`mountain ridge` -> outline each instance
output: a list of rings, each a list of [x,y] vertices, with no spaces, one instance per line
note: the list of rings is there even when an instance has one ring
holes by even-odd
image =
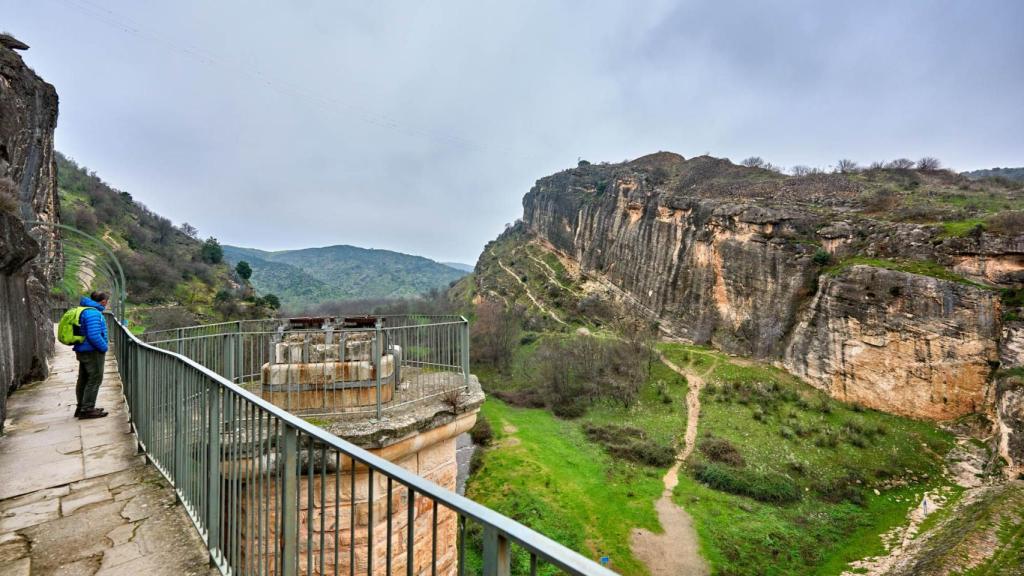
[[[344,244],[275,251],[230,245],[224,245],[225,258],[234,265],[243,259],[253,267],[252,283],[260,292],[277,294],[286,307],[294,309],[336,300],[375,297],[411,297],[433,289],[441,289],[464,276],[467,272],[422,256],[375,248],[366,248]]]

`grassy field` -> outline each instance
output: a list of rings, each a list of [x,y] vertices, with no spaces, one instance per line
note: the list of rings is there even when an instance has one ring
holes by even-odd
[[[703,347],[664,343],[658,348],[670,361],[705,376],[698,446],[710,437],[728,442],[739,452],[743,466],[728,466],[713,462],[698,448],[682,473],[673,498],[693,516],[703,552],[716,574],[839,574],[850,561],[882,552],[881,534],[902,523],[925,491],[943,485],[942,456],[952,447],[953,437],[928,424],[841,404],[774,367],[743,362]],[[612,403],[598,403],[576,420],[560,420],[543,409],[516,408],[489,397],[483,409],[499,440],[483,454],[483,465],[470,480],[468,495],[592,557],[611,556],[613,569],[625,574],[646,573],[629,551],[629,530],[638,527],[659,531],[653,504],[660,494],[663,468],[635,464],[613,458],[583,433],[587,426],[612,425],[640,428],[652,442],[679,448],[685,428],[686,380],[656,361],[635,405],[628,408]],[[480,377],[489,391],[530,388],[529,368],[538,341],[528,338],[505,373],[484,370]],[[725,484],[711,487],[698,472],[710,465]]]
[[[583,436],[579,422],[558,420],[545,410],[516,408],[490,398],[481,411],[491,421],[496,433],[496,445],[485,453],[482,467],[472,476],[467,489],[468,496],[594,559],[604,556],[611,557],[610,568],[627,575],[645,574],[645,569],[632,555],[629,548],[629,533],[634,526],[659,531],[659,526],[653,504],[662,491],[660,470],[614,460]],[[520,549],[516,549],[516,573],[529,573],[525,568],[528,559]],[[543,566],[540,573],[553,574],[558,572]]]
[[[685,405],[686,381],[660,362],[655,362],[635,404],[628,408],[613,402],[599,402],[578,420],[560,420],[546,410],[512,407],[490,396],[481,410],[497,434],[495,446],[484,453],[482,466],[470,479],[467,495],[592,558],[610,556],[612,569],[626,575],[645,574],[646,570],[632,555],[629,545],[630,530],[637,527],[660,532],[653,504],[663,490],[661,479],[666,468],[641,465],[611,457],[599,445],[588,440],[583,430],[587,426],[627,426],[643,430],[650,442],[674,448],[681,442],[686,423]],[[509,372],[477,371],[488,390],[515,390],[530,386],[528,369],[538,341],[520,346]],[[523,564],[529,560],[520,553],[516,560]]]
[[[923,493],[945,482],[942,476],[942,456],[952,447],[953,437],[928,424],[839,403],[772,366],[737,364],[725,356],[703,349],[671,344],[661,348],[672,361],[707,373],[699,429],[698,447],[710,437],[728,442],[739,454],[742,465],[720,465],[699,448],[681,475],[674,497],[694,518],[704,554],[718,574],[839,574],[849,561],[882,552],[881,534],[904,521],[909,508],[918,504]],[[720,490],[698,480],[703,466],[715,466]]]

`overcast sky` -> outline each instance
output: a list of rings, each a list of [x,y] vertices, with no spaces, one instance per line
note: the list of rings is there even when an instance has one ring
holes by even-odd
[[[783,167],[798,164],[826,167],[842,156],[860,161],[932,155],[958,170],[1024,164],[1024,1],[821,2],[509,1],[421,2],[126,0],[0,0],[0,26],[32,46],[23,56],[61,95],[57,148],[175,223],[188,222],[224,242],[272,250],[346,243],[474,264],[484,244],[521,215],[521,199],[536,179],[585,159],[617,161],[660,150],[742,159],[755,154]]]

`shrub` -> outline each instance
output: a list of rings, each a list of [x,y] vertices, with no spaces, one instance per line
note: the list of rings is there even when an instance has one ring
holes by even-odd
[[[484,450],[478,449],[473,451],[470,462],[469,469],[469,475],[473,475],[483,466],[484,454]]]
[[[491,395],[513,406],[528,408],[542,408],[546,406],[543,395],[537,390],[532,388],[507,391],[497,391],[491,392]]]
[[[796,435],[795,431],[791,428],[787,426],[782,426],[779,430],[780,436],[786,439],[793,439]]]
[[[704,437],[698,444],[698,450],[707,458],[712,461],[737,467],[741,467],[745,465],[745,461],[737,448],[724,438],[712,437]]]
[[[539,337],[537,333],[533,332],[526,332],[520,339],[520,345],[528,345],[538,340]]]
[[[606,446],[606,450],[613,456],[638,463],[656,467],[669,467],[675,460],[675,453],[671,447],[658,444],[649,440],[638,440],[634,439],[623,443]]]
[[[814,254],[811,260],[816,264],[820,266],[824,266],[830,264],[832,260],[831,254],[827,251],[819,248]]]
[[[793,472],[802,476],[805,475],[809,468],[809,464],[805,461],[791,456],[787,461],[787,467]]]
[[[1024,211],[1005,211],[989,216],[986,220],[986,226],[987,230],[998,234],[1014,236],[1024,234]]]
[[[610,456],[650,466],[661,467],[667,467],[675,461],[675,452],[671,447],[662,445],[648,439],[642,430],[634,427],[613,425],[597,425],[588,423],[583,426],[583,430],[588,439],[601,445]]]
[[[214,237],[210,237],[200,246],[200,257],[202,261],[211,264],[220,264],[223,260],[223,250],[218,240]]]
[[[835,503],[846,501],[862,506],[866,502],[863,489],[862,480],[858,475],[852,472],[848,472],[845,476],[822,480],[817,483],[814,489],[824,501]]]
[[[835,448],[838,446],[840,438],[839,432],[835,429],[831,427],[826,427],[821,433],[815,441],[815,445],[819,447]]]
[[[698,480],[714,489],[749,497],[763,502],[776,503],[785,503],[797,501],[800,497],[800,491],[795,482],[787,476],[772,471],[756,471],[731,467],[716,463],[702,463],[694,467],[695,475]]]
[[[494,435],[493,430],[489,421],[486,417],[481,414],[478,417],[476,422],[469,432],[471,438],[474,444],[481,446],[488,446],[492,443]]]

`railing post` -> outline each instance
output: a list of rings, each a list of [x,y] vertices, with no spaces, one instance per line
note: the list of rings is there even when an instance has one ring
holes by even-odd
[[[464,379],[464,384],[468,390],[469,382],[470,370],[469,366],[470,362],[470,339],[469,322],[464,316],[462,319],[462,349],[461,360]]]
[[[376,419],[380,420],[382,416],[381,367],[382,366],[381,357],[383,350],[381,321],[378,317],[375,323],[375,335],[373,343],[373,353],[376,381]]]
[[[281,507],[282,511],[280,533],[282,542],[281,573],[285,576],[296,576],[298,562],[297,551],[298,527],[298,512],[297,508],[298,492],[298,430],[285,424],[283,432],[284,459],[282,472]]]
[[[228,334],[224,336],[224,341],[223,345],[224,349],[224,369],[223,376],[230,381],[234,383],[236,374],[235,373],[236,364],[235,359],[235,339],[234,335]]]
[[[217,560],[215,553],[219,551],[220,540],[222,504],[220,496],[221,486],[221,473],[220,469],[221,461],[221,396],[219,386],[216,382],[207,380],[207,399],[209,428],[207,432],[208,438],[208,448],[207,452],[208,468],[207,487],[208,493],[206,527],[207,531],[207,543],[210,554],[211,564],[215,564]]]
[[[185,399],[184,389],[185,385],[185,373],[184,364],[174,367],[174,396],[175,400],[173,412],[174,416],[174,435],[173,444],[174,452],[173,456],[174,468],[172,475],[175,485],[175,489],[179,502],[182,500],[181,496],[185,483],[185,458],[186,454],[185,441],[184,405]]]
[[[510,576],[511,570],[511,563],[510,544],[507,538],[498,532],[496,528],[491,526],[484,526],[483,541],[483,576]]]

